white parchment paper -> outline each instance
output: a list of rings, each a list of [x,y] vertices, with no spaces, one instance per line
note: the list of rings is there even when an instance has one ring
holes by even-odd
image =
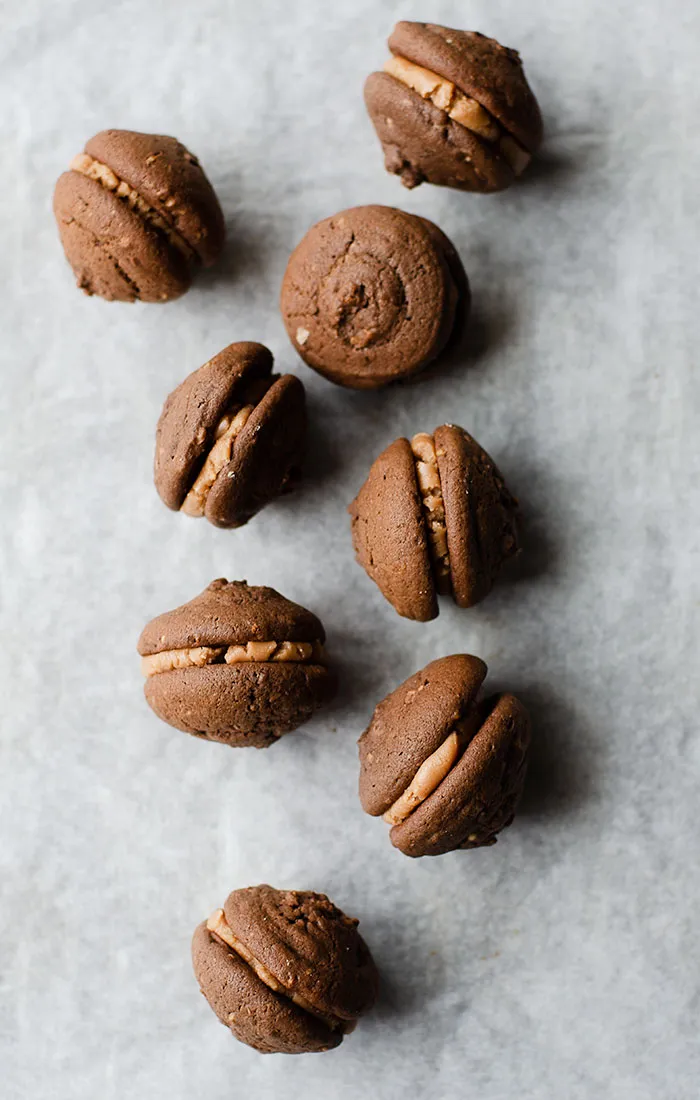
[[[698,774],[698,460],[699,8],[690,0],[558,0],[288,2],[27,0],[0,8],[3,131],[0,576],[2,609],[0,819],[0,1092],[6,1100],[176,1100],[298,1096],[318,1100],[470,1097],[480,1100],[692,1100],[698,1093]],[[342,392],[304,368],[287,341],[277,309],[278,288],[290,250],[313,221],[367,201],[394,204],[434,219],[456,243],[473,282],[474,315],[470,353],[423,384],[375,394]],[[494,849],[411,862],[389,846],[385,825],[362,814],[356,795],[356,740],[381,696],[434,656],[466,649],[488,660],[491,685],[519,692],[532,711],[536,731],[531,774],[521,814]],[[144,704],[135,641],[145,620],[190,598],[219,575],[273,585],[321,615],[342,682],[338,704],[267,752],[235,751],[189,739],[157,721]],[[464,424],[494,455],[524,509],[526,548],[518,571],[478,608],[464,613],[444,602],[439,619],[425,626],[401,621],[354,563],[345,511],[374,457],[390,440],[448,420]],[[261,1056],[230,1039],[197,991],[188,960],[191,930],[232,888],[259,882],[324,891],[360,921],[384,977],[380,1004],[338,1051],[318,1057]],[[385,60],[385,36],[400,16],[480,29],[521,50],[546,119],[547,146],[522,185],[494,198],[423,187],[411,194],[387,174],[360,96],[363,78]],[[110,304],[80,296],[62,256],[50,208],[54,180],[93,132],[109,126],[174,133],[200,157],[225,207],[231,235],[224,261],[183,299],[166,307]],[[165,395],[190,371],[235,339],[261,339],[307,385],[313,428],[309,477],[297,496],[270,507],[241,532],[229,533],[166,512],[150,483],[154,426]]]

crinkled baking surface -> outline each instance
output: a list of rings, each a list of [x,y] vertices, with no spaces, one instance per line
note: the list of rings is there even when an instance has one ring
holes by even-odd
[[[479,1100],[695,1100],[700,1071],[697,1041],[700,871],[698,841],[699,370],[698,321],[700,9],[688,0],[647,3],[559,0],[329,4],[317,2],[26,0],[2,8],[3,201],[0,207],[3,282],[0,573],[2,612],[0,815],[0,1057],[3,1100],[176,1100],[300,1096],[313,1100],[475,1097]],[[343,392],[305,369],[287,341],[275,302],[288,253],[311,223],[348,205],[392,203],[435,220],[453,239],[473,280],[475,311],[471,352],[426,383],[375,394]],[[531,776],[520,817],[495,848],[412,862],[390,848],[385,825],[360,813],[355,742],[378,699],[430,658],[457,650],[476,652],[490,664],[489,683],[517,691],[532,709],[536,738]],[[267,752],[233,751],[187,738],[157,721],[144,704],[135,641],[146,619],[193,596],[217,575],[273,585],[322,616],[343,684],[337,705]],[[428,626],[400,621],[352,560],[347,507],[374,456],[391,440],[449,420],[463,424],[497,459],[526,516],[524,556],[514,576],[473,612],[449,606]],[[235,887],[260,882],[325,891],[360,922],[385,980],[379,1007],[336,1052],[307,1058],[262,1057],[231,1040],[198,994],[188,957],[190,933]],[[519,188],[482,198],[423,187],[410,194],[382,170],[380,150],[362,105],[361,82],[385,57],[384,41],[397,15],[478,28],[521,50],[546,119],[547,145]],[[231,239],[224,260],[183,299],[168,306],[124,306],[81,297],[62,256],[50,210],[53,181],[95,130],[119,126],[176,134],[200,157],[228,213]],[[155,423],[164,397],[186,373],[236,338],[261,340],[307,384],[313,428],[311,470],[304,490],[267,510],[242,531],[228,533],[165,511],[150,481]]]

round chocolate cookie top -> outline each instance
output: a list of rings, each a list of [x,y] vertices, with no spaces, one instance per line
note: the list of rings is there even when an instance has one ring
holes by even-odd
[[[469,191],[490,192],[506,189],[523,171],[542,142],[542,120],[538,105],[526,79],[518,53],[479,33],[456,30],[434,24],[400,21],[388,39],[392,56],[384,71],[370,74],[365,86],[365,102],[384,150],[387,171],[397,174],[408,188],[426,181]]]
[[[249,585],[244,581],[228,581],[222,578],[214,581],[199,595],[184,605],[156,617],[142,630],[137,649],[143,657],[167,650],[235,645],[244,645],[252,641],[325,642],[325,633],[321,622],[312,612],[289,600],[270,587]]]
[[[438,615],[437,593],[451,594],[458,606],[468,608],[483,599],[490,591],[503,564],[518,551],[516,519],[517,506],[493,460],[463,428],[444,424],[431,435],[420,433],[409,442],[405,437],[395,441],[374,461],[365,482],[349,508],[354,549],[358,561],[401,616],[424,622]]]
[[[218,527],[240,527],[296,480],[304,457],[306,430],[306,410],[304,386],[294,375],[272,376],[273,357],[267,348],[252,341],[232,344],[186,378],[167,398],[157,426],[154,477],[157,492],[169,508],[205,517]]]
[[[383,815],[391,826],[390,840],[408,856],[439,855],[455,849],[488,846],[495,843],[497,833],[512,822],[524,782],[530,735],[529,717],[523,705],[512,695],[500,694],[481,700],[480,690],[487,671],[484,662],[470,655],[458,654],[436,660],[410,678],[377,705],[370,724],[359,740],[360,769],[359,794],[364,811],[373,816]]]
[[[369,1009],[375,1000],[377,991],[377,974],[371,955],[357,929],[358,921],[348,917],[324,895],[305,891],[279,891],[265,884],[231,893],[223,906],[226,919],[238,938],[253,956],[283,984],[288,992],[301,995],[321,1016],[351,1023]]]
[[[468,280],[455,249],[441,231],[428,220],[388,207],[368,206],[348,209],[313,226],[291,255],[282,284],[280,306],[289,337],[304,361],[333,382],[353,388],[377,388],[416,373],[444,349],[458,323],[462,322],[469,305]]]
[[[325,1050],[337,1046],[376,999],[379,978],[370,953],[357,929],[357,921],[346,916],[324,895],[305,891],[282,891],[265,885],[232,892],[222,907],[196,930],[193,942],[193,966],[202,991],[221,1021],[228,1025],[237,1038],[264,1052],[304,1053]]]
[[[216,196],[197,159],[175,138],[120,130],[105,130],[94,136],[58,180],[54,195],[54,209],[64,249],[81,287],[87,294],[96,294],[108,300],[160,302],[183,295],[199,267],[214,264],[222,249],[225,236],[224,219]]]

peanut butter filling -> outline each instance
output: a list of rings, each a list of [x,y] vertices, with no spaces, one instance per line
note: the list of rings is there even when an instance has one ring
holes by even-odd
[[[447,775],[459,757],[461,746],[459,732],[453,731],[432,755],[426,759],[418,770],[409,786],[383,816],[383,820],[393,826],[401,823],[423,802],[432,794]]]
[[[497,145],[516,176],[520,175],[528,165],[531,158],[529,153],[509,134],[478,101],[466,95],[451,82],[430,70],[415,64],[400,56],[393,56],[384,64],[384,70],[392,76],[440,109],[446,112],[451,119],[490,143]]]
[[[193,667],[201,668],[207,665],[225,663],[230,664],[259,662],[292,662],[301,663],[320,662],[323,657],[323,645],[319,642],[300,642],[252,641],[244,645],[233,644],[228,646],[203,646],[161,651],[141,658],[141,668],[143,675],[147,677],[172,670]]]
[[[479,731],[487,715],[479,701],[481,697],[480,691],[461,717],[456,719],[448,735],[438,747],[419,767],[409,785],[383,815],[383,820],[393,826],[401,824],[424,802],[435,792],[459,761]]]
[[[262,964],[234,934],[227,922],[223,909],[216,909],[207,921],[207,928],[211,934],[222,942],[247,963],[261,981],[276,994],[287,997],[301,1009],[321,1020],[333,1030],[341,1029],[346,1030],[344,1022],[335,1017],[324,1015],[313,1006],[300,994],[288,989]]]
[[[426,433],[418,433],[411,441],[411,449],[414,456],[416,473],[424,511],[430,551],[433,564],[438,592],[445,593],[449,591],[450,583],[450,561],[447,538],[444,502],[435,446],[433,437]]]
[[[236,437],[242,430],[256,406],[250,404],[230,411],[220,420],[215,433],[215,441],[199,473],[180,508],[181,512],[193,517],[204,516],[207,499],[210,491],[222,470],[231,461]]]
[[[154,227],[164,234],[172,244],[185,254],[190,261],[197,259],[195,252],[181,235],[135,190],[125,181],[120,179],[108,166],[96,160],[86,153],[81,153],[74,157],[70,164],[70,169],[96,181],[107,190],[113,193]]]
[[[512,169],[516,178],[520,176],[528,166],[532,158],[530,153],[513,137],[509,134],[504,134],[501,138],[499,144],[500,150]]]

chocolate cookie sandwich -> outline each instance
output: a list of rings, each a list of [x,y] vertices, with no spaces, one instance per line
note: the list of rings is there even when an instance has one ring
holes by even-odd
[[[157,426],[154,479],[159,496],[169,508],[196,517],[204,516],[215,526],[226,528],[241,527],[266,504],[290,488],[298,478],[304,454],[306,433],[306,413],[304,385],[293,375],[272,375],[273,356],[265,346],[251,342],[233,343],[185,379],[167,398]]]
[[[422,622],[438,615],[437,593],[450,594],[460,608],[470,608],[488,595],[503,563],[518,552],[516,521],[517,506],[492,459],[464,429],[453,425],[442,425],[431,434],[419,433],[410,441],[401,437],[384,450],[372,465],[367,479],[349,508],[356,559],[401,616]]]
[[[202,992],[219,1019],[241,1041],[261,1052],[294,1054],[325,1051],[337,1047],[375,1001],[379,978],[371,955],[357,929],[358,921],[347,917],[323,894],[301,891],[281,891],[262,885],[233,891],[222,906],[195,930],[192,946],[194,972]]]
[[[145,698],[157,716],[176,728],[199,737],[233,746],[266,747],[310,718],[315,711],[333,697],[336,680],[324,663],[323,648],[326,633],[317,617],[272,589],[219,579],[211,583],[199,596],[177,609],[158,616],[144,628],[138,643],[145,683]]]
[[[542,141],[543,128],[539,106],[526,80],[519,54],[476,32],[460,31],[434,24],[400,21],[387,42],[392,55],[381,72],[371,73],[365,84],[365,103],[383,148],[386,170],[400,176],[402,183],[410,189],[424,182],[475,192],[495,192],[509,187],[523,172]]]
[[[364,811],[373,816],[382,816],[391,827],[390,842],[408,856],[439,855],[457,849],[483,847],[495,843],[497,834],[512,822],[524,782],[531,727],[526,709],[512,694],[500,693],[481,699],[480,690],[488,668],[481,659],[459,654],[435,660],[405,682],[377,705],[371,723],[359,740],[360,769],[359,794]]]
[[[372,389],[415,375],[461,334],[470,306],[469,282],[455,248],[441,230],[426,219],[388,207],[374,205],[352,208],[313,225],[291,256],[283,280],[280,303],[283,319],[292,344],[306,363],[334,383],[353,388]]]
[[[120,130],[105,130],[92,137],[58,180],[54,194],[54,210],[64,250],[82,291],[108,300],[158,302],[173,300],[188,290],[195,272],[214,263],[222,250],[225,236],[224,218],[214,191],[196,158],[173,137]]]

